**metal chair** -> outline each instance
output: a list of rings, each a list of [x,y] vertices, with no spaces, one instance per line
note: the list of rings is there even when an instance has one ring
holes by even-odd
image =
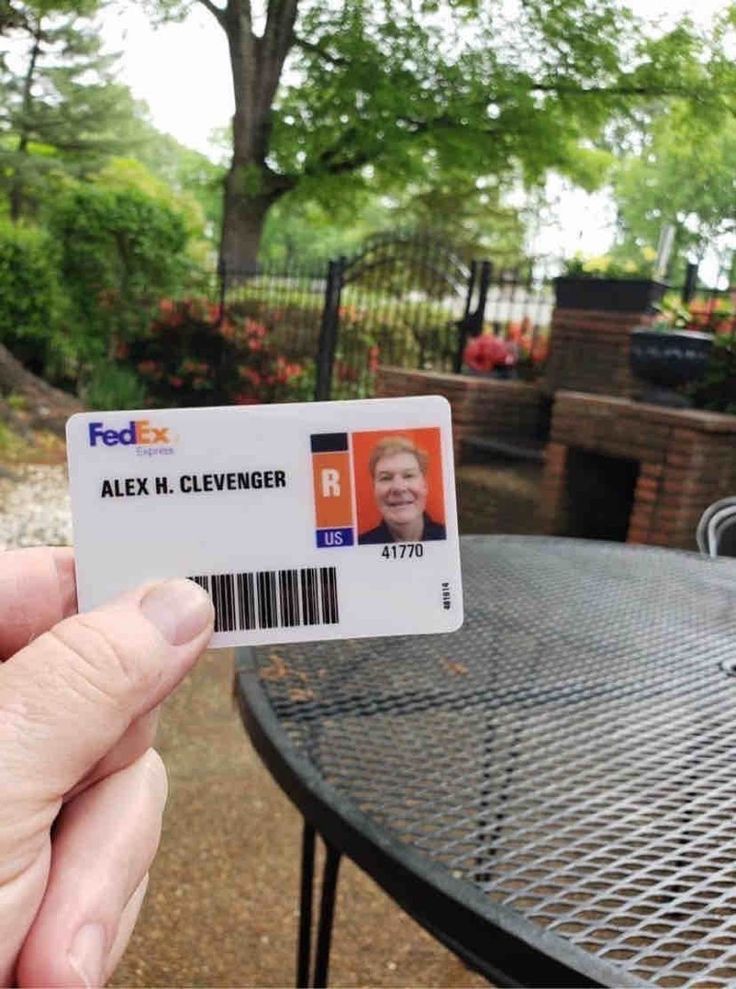
[[[718,501],[712,504],[706,509],[701,517],[696,530],[696,537],[698,548],[702,554],[712,557],[718,556],[721,541],[726,532],[736,525],[736,497],[731,496]]]

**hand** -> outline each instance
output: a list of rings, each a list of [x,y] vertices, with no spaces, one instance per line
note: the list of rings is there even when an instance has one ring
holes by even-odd
[[[144,896],[148,869],[157,848],[167,785],[163,764],[152,748],[157,707],[193,665],[212,635],[213,608],[206,594],[193,582],[178,580],[147,585],[98,610],[75,616],[76,600],[72,552],[67,549],[34,549],[0,554],[0,986],[102,986],[125,949]]]

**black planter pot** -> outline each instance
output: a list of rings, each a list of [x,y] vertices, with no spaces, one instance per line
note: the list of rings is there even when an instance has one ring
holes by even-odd
[[[645,312],[661,299],[669,286],[662,283],[644,279],[614,279],[571,277],[563,276],[555,279],[556,304],[559,308],[574,309],[599,310],[619,312]]]
[[[657,331],[644,327],[633,330],[630,335],[630,366],[632,373],[644,386],[637,396],[639,400],[656,404],[684,408],[691,407],[691,401],[676,390],[697,381],[707,369],[713,344],[712,334],[688,330]]]

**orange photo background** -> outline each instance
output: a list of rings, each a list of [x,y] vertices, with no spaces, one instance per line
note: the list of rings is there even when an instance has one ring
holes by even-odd
[[[353,467],[357,513],[357,529],[360,534],[380,525],[382,517],[375,503],[372,480],[369,473],[368,462],[374,446],[386,436],[405,436],[427,453],[429,458],[427,474],[428,493],[426,511],[432,520],[441,524],[445,524],[445,516],[440,428],[436,427],[416,429],[394,429],[352,433]]]

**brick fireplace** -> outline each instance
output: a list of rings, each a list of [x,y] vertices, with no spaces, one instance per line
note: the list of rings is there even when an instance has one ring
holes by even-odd
[[[704,509],[716,499],[736,493],[736,417],[707,412],[673,409],[639,403],[623,398],[559,390],[555,398],[549,443],[547,447],[541,504],[543,530],[550,534],[615,539],[689,549],[695,548],[694,530]]]

